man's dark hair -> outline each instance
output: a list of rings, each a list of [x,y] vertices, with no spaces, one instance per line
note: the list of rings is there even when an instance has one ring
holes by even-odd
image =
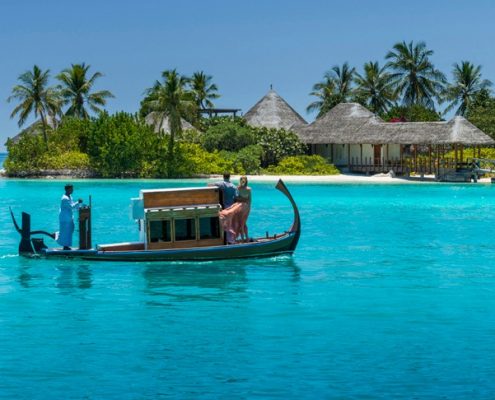
[[[223,179],[225,180],[229,180],[230,178],[230,173],[227,173],[227,172],[223,174]]]
[[[72,184],[68,184],[64,186],[64,189],[67,190],[74,187],[73,186]]]

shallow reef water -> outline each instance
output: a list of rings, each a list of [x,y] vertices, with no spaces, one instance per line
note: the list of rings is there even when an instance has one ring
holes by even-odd
[[[385,185],[287,184],[300,208],[303,229],[299,246],[293,257],[189,263],[125,263],[30,259],[17,257],[18,234],[14,231],[8,210],[31,212],[33,229],[57,230],[58,203],[64,187],[62,181],[0,180],[0,398],[61,399],[252,398],[495,398],[495,186],[477,184]],[[104,243],[138,239],[137,227],[130,217],[129,199],[145,188],[205,185],[202,181],[132,181],[76,180],[74,197],[93,198],[93,242]],[[251,236],[284,231],[293,222],[289,201],[268,183],[255,183],[249,227]]]

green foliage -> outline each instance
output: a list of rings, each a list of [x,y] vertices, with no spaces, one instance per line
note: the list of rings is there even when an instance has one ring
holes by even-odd
[[[166,139],[156,135],[152,129],[134,115],[121,112],[114,115],[103,114],[91,124],[88,137],[88,154],[94,169],[104,177],[139,177],[151,175],[156,176],[165,173],[166,162],[162,162],[161,154],[166,154]]]
[[[202,144],[205,149],[211,152],[217,150],[238,151],[245,147],[255,144],[256,139],[252,128],[240,124],[234,121],[225,121],[223,123],[211,126],[204,134]]]
[[[72,117],[64,117],[57,129],[49,135],[49,146],[50,150],[61,151],[80,151],[86,154],[87,150],[87,143],[91,124],[91,120],[84,120]]]
[[[238,173],[245,174],[257,174],[261,169],[261,161],[263,154],[263,150],[262,146],[258,145],[251,145],[242,149],[237,153],[236,160],[237,165],[243,170],[238,170]]]
[[[352,96],[353,91],[352,89],[353,77],[355,73],[355,67],[351,68],[346,61],[340,68],[338,65],[333,66],[330,71],[326,72],[324,76],[324,80],[315,84],[310,95],[317,97],[317,100],[311,103],[307,108],[307,112],[318,111],[317,118],[322,116],[329,110],[339,103],[348,101]]]
[[[9,139],[7,143],[8,156],[4,164],[6,170],[8,174],[28,173],[36,173],[42,170],[53,169],[53,170],[68,169],[90,169],[90,164],[88,155],[79,151],[76,147],[71,149],[69,148],[58,147],[59,138],[56,139],[57,131],[51,133],[48,137],[50,145],[48,151],[44,143],[44,139],[40,134],[22,133],[20,140],[16,143]]]
[[[422,122],[437,121],[441,121],[440,114],[434,110],[425,106],[419,104],[415,104],[410,106],[398,106],[392,107],[389,111],[385,113],[380,115],[385,121],[389,121],[395,118],[405,118],[407,122]]]
[[[484,132],[494,138],[495,138],[495,98],[491,96],[489,90],[481,90],[475,97],[472,103],[468,106],[466,116],[468,120]]]
[[[211,117],[203,117],[199,119],[198,124],[198,129],[202,132],[207,132],[209,128],[226,123],[234,123],[240,127],[244,127],[248,126],[244,118],[240,117],[220,116],[221,117],[215,116]]]
[[[8,155],[4,163],[4,166],[8,174],[12,174],[24,171],[38,171],[40,168],[38,164],[40,159],[45,152],[46,148],[43,137],[38,135],[25,132],[21,134],[19,141],[16,144],[12,139],[8,139],[6,144],[8,152]]]
[[[220,174],[224,172],[233,170],[233,162],[230,160],[223,157],[220,153],[216,152],[210,153],[203,149],[200,145],[192,143],[186,143],[182,142],[177,145],[177,150],[175,154],[176,158],[174,169],[174,177],[187,177],[211,174]]]
[[[86,106],[92,111],[98,114],[103,112],[101,106],[105,105],[108,98],[114,98],[113,94],[109,90],[93,91],[93,87],[97,79],[103,76],[99,71],[89,77],[88,72],[91,65],[81,64],[72,64],[70,68],[65,69],[56,77],[60,81],[59,90],[64,104],[69,106],[65,113],[68,116],[85,119],[89,119],[89,113],[85,106]]]
[[[87,154],[76,151],[68,151],[64,153],[58,153],[52,154],[46,153],[42,155],[39,159],[38,164],[39,169],[46,170],[53,170],[70,169],[85,170],[90,169],[90,162],[89,158]]]
[[[242,149],[238,152],[234,152],[222,151],[219,153],[224,159],[229,161],[232,165],[231,169],[224,170],[237,174],[258,174],[261,170],[261,159],[263,154],[263,150],[261,146],[257,145],[251,145]]]
[[[340,174],[340,172],[333,164],[329,164],[323,157],[316,155],[310,156],[306,155],[294,156],[284,158],[277,166],[271,166],[265,170],[267,174],[284,175],[333,175]]]
[[[262,153],[261,165],[265,168],[271,165],[277,164],[281,160],[286,157],[300,155],[304,154],[305,150],[305,145],[301,143],[297,135],[293,132],[282,129],[254,128],[255,133],[256,143],[261,146],[263,152]]]

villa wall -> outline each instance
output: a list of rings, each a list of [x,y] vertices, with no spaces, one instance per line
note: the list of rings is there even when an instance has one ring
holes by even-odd
[[[317,144],[312,146],[312,153],[320,155],[337,166],[347,166],[349,163],[348,157],[350,154],[350,160],[357,164],[361,163],[361,145],[362,147],[362,162],[373,162],[374,158],[374,146],[370,144],[350,144]],[[381,146],[381,159],[385,161],[390,160],[396,160],[400,158],[400,145],[396,144],[389,144]]]

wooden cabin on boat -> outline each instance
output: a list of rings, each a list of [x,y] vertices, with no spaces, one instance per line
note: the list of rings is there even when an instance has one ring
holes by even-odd
[[[201,247],[220,245],[224,244],[224,233],[220,226],[219,214],[221,207],[220,190],[216,187],[200,187],[196,188],[170,189],[141,190],[139,198],[132,200],[133,217],[139,224],[143,249],[149,250]]]
[[[466,156],[479,157],[479,147],[495,145],[495,141],[463,117],[457,116],[449,121],[431,122],[385,122],[379,117],[357,103],[340,103],[308,126],[293,127],[302,141],[310,146],[310,153],[321,155],[344,171],[351,172],[376,173],[393,171],[398,174],[420,173],[442,175],[463,166],[467,162]],[[454,159],[445,159],[444,154],[453,149],[455,154]],[[469,155],[465,150],[466,146],[471,148]]]

